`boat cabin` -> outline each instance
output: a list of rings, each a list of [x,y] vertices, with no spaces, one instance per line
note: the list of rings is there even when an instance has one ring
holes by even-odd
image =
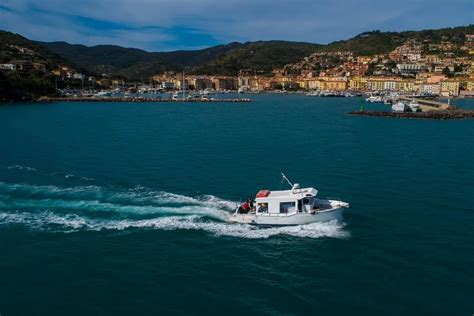
[[[318,192],[315,188],[300,188],[296,184],[291,190],[279,191],[262,190],[257,193],[255,201],[256,205],[256,215],[285,216],[301,212],[311,213],[315,211],[316,205],[316,200],[315,198]]]

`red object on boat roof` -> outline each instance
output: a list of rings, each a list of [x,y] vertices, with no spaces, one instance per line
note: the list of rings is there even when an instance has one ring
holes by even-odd
[[[270,195],[271,191],[269,190],[261,190],[256,194],[256,198],[260,198],[267,197]]]

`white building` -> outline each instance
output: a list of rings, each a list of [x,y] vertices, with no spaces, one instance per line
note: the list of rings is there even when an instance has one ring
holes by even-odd
[[[390,91],[395,90],[396,90],[397,86],[396,88],[396,81],[394,80],[388,80],[384,81],[384,90]]]
[[[172,82],[162,82],[161,86],[162,86],[163,89],[174,89],[175,87],[174,83]]]
[[[440,86],[439,84],[431,83],[427,83],[422,85],[422,92],[423,94],[438,95],[440,92]]]
[[[13,64],[8,64],[8,63],[6,64],[0,64],[0,69],[3,70],[15,70],[16,68],[17,67]]]
[[[74,73],[76,74],[73,74],[73,79],[84,80],[85,80],[86,76],[82,74],[78,73]]]

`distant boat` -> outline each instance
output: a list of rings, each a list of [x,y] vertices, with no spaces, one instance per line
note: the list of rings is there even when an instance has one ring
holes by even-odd
[[[399,102],[394,103],[391,108],[393,112],[406,112],[408,108],[407,104],[403,103],[405,102],[397,101]]]
[[[417,112],[421,110],[420,107],[419,103],[414,99],[409,103],[408,102],[408,106],[411,112]]]
[[[306,96],[313,97],[318,97],[319,95],[319,91],[312,91],[308,93],[307,92]]]
[[[97,93],[96,96],[101,97],[107,97],[112,96],[112,92],[110,91],[101,91]]]
[[[365,100],[368,102],[371,103],[383,103],[384,101],[382,97],[380,96],[371,96]]]

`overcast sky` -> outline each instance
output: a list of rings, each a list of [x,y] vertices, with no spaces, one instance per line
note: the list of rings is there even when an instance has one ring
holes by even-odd
[[[351,37],[362,32],[378,29],[384,31],[416,30],[466,25],[474,23],[474,0],[399,0],[395,1],[375,0],[297,0],[289,1],[267,0],[108,0],[85,0],[77,1],[55,0],[1,0],[0,5],[0,28],[22,34],[31,39],[45,41],[63,41],[85,45],[112,44],[154,51],[201,48],[235,41],[239,42],[275,39],[324,43]]]

